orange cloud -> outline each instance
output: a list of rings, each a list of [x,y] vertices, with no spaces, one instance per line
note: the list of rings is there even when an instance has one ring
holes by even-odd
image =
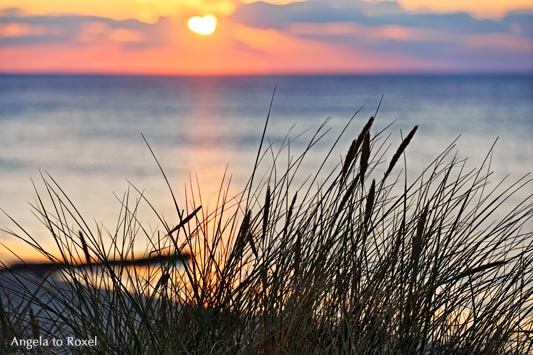
[[[131,30],[127,29],[115,29],[110,32],[109,37],[112,41],[123,43],[139,43],[144,42],[145,38],[144,34],[138,31]]]
[[[57,26],[39,26],[23,24],[15,23],[9,23],[7,24],[0,24],[0,37],[5,37],[12,38],[28,36],[56,35],[62,34],[61,28]]]

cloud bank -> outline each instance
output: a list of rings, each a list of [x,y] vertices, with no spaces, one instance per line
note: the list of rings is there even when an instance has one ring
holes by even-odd
[[[91,47],[95,57],[99,46],[103,51],[113,45],[115,61],[127,61],[128,52],[147,53],[139,62],[151,57],[160,67],[171,68],[171,63],[162,63],[169,58],[162,51],[175,53],[176,71],[180,69],[180,54],[186,55],[187,68],[193,68],[195,56],[211,56],[223,53],[224,58],[210,60],[210,71],[223,71],[229,66],[235,71],[239,71],[238,62],[257,63],[255,69],[283,71],[284,62],[288,71],[298,68],[298,62],[306,71],[330,71],[335,69],[351,71],[414,71],[533,71],[533,11],[512,12],[500,19],[477,19],[466,13],[411,13],[404,10],[396,1],[310,0],[306,1],[279,5],[264,2],[240,3],[228,17],[219,19],[220,34],[210,42],[187,37],[185,25],[177,25],[183,18],[162,17],[150,24],[134,19],[119,20],[106,17],[81,15],[28,15],[14,8],[0,11],[0,54],[9,52],[9,60],[16,60],[17,50],[23,55],[48,47],[73,49]],[[161,52],[158,56],[147,54]],[[317,57],[309,58],[313,52]]]
[[[533,71],[533,11],[511,12],[501,19],[477,19],[466,13],[439,14],[435,13],[411,13],[404,11],[398,3],[391,1],[384,2],[346,1],[334,3],[322,0],[310,0],[305,2],[277,5],[261,2],[240,5],[232,15],[232,20],[250,27],[278,30],[302,38],[337,44],[346,48],[355,48],[385,55],[397,54],[429,61],[447,61],[451,68],[459,66],[483,70],[487,69]]]

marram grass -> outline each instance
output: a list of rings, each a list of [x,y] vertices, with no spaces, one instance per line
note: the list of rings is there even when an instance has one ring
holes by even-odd
[[[0,274],[0,319],[1,353],[160,354],[533,354],[533,269],[532,196],[526,193],[532,184],[527,176],[512,182],[491,183],[490,159],[472,171],[453,152],[453,144],[441,154],[412,182],[404,172],[409,161],[409,142],[415,138],[416,127],[407,134],[395,152],[387,152],[383,132],[373,133],[371,116],[337,165],[330,151],[314,176],[302,179],[298,169],[314,145],[324,136],[324,126],[319,129],[301,155],[288,158],[282,171],[279,164],[288,146],[285,141],[278,152],[262,139],[250,180],[240,195],[230,197],[228,177],[222,180],[214,209],[204,205],[199,188],[190,188],[184,201],[178,201],[170,189],[178,221],[166,221],[135,186],[123,195],[117,227],[109,231],[91,227],[53,178],[43,175],[45,190],[39,193],[35,210],[56,243],[59,253],[52,255],[18,224],[18,232],[8,231],[42,253],[53,266],[53,272],[18,272],[6,267]],[[97,345],[81,347],[37,347],[32,350],[11,346],[12,338],[40,338],[98,338]],[[149,204],[160,225],[154,231],[137,218],[139,204]],[[134,241],[149,241],[147,254],[159,261],[136,266],[131,261],[138,257]]]

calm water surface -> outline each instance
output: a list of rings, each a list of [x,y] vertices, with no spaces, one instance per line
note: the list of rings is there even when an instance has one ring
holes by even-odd
[[[314,151],[312,158],[301,170],[302,178],[313,173],[313,168],[327,152],[329,145],[356,110],[364,105],[333,157],[338,162],[349,142],[376,108],[382,94],[384,98],[374,131],[395,122],[390,131],[393,146],[400,140],[400,129],[404,133],[417,123],[420,127],[415,140],[409,148],[409,173],[414,175],[457,136],[462,135],[457,146],[461,156],[470,158],[470,167],[479,164],[495,139],[499,137],[492,165],[499,177],[509,173],[517,177],[533,170],[533,76],[506,75],[446,76],[306,76],[264,77],[182,77],[2,75],[0,79],[0,206],[45,243],[50,241],[29,208],[35,200],[32,179],[40,186],[40,171],[50,173],[63,187],[89,221],[100,222],[112,229],[121,206],[113,194],[121,195],[128,186],[127,179],[146,192],[147,197],[171,220],[174,215],[171,202],[162,178],[141,137],[143,132],[157,154],[176,190],[182,192],[190,178],[199,180],[205,200],[212,198],[227,166],[235,192],[241,189],[250,172],[273,91],[277,87],[268,134],[273,145],[279,144],[290,130],[292,155],[301,152],[311,135],[327,117],[333,117],[327,126],[333,131]],[[25,250],[17,247],[15,239],[0,231],[0,241],[25,254]],[[0,215],[0,227],[14,227],[6,216]],[[149,213],[143,219],[156,228],[157,224]],[[0,247],[0,258],[7,258],[7,251]]]

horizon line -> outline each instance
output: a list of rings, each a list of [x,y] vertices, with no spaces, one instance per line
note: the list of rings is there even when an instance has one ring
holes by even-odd
[[[523,75],[528,76],[533,75],[533,70],[515,70],[473,71],[460,70],[440,71],[399,71],[353,72],[282,72],[260,73],[255,72],[245,73],[176,73],[124,72],[110,72],[104,71],[100,72],[82,71],[67,71],[63,72],[53,71],[0,71],[0,76],[91,76],[142,77],[245,77],[255,77],[312,76],[439,76],[454,75],[458,76],[519,75]]]

